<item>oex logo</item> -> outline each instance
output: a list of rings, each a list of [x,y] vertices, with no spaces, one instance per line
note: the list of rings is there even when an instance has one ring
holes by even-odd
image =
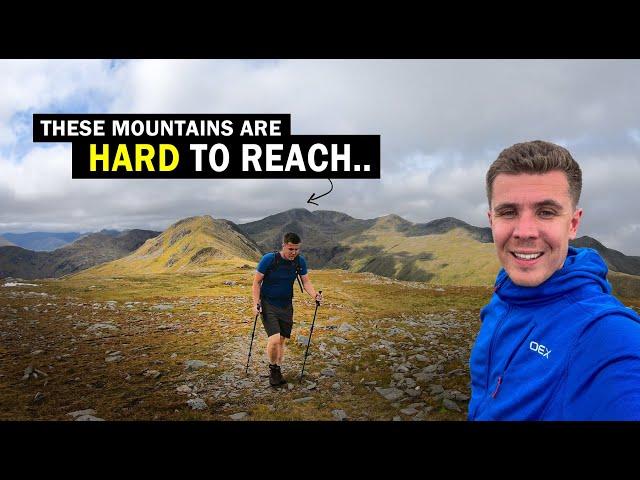
[[[529,346],[530,350],[535,351],[544,357],[548,359],[551,352],[547,347],[534,341],[531,341]]]

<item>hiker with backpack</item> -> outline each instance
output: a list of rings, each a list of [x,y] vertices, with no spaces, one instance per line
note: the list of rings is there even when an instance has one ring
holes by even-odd
[[[300,254],[301,240],[297,234],[289,232],[284,235],[281,250],[265,254],[259,263],[254,278],[252,291],[253,299],[253,312],[255,316],[262,313],[262,322],[268,337],[266,353],[269,361],[269,381],[271,386],[276,387],[287,383],[282,376],[281,365],[283,360],[285,340],[290,338],[293,324],[293,284],[297,279],[301,289],[307,292],[319,304],[322,299],[322,294],[316,291],[308,277],[306,261]]]

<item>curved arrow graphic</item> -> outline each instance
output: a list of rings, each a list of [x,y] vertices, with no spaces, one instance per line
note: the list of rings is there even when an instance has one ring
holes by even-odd
[[[331,185],[331,189],[327,192],[319,196],[315,197],[315,192],[311,194],[311,195],[307,201],[307,203],[310,203],[315,205],[318,206],[318,204],[312,201],[315,200],[316,200],[324,196],[329,194],[333,189],[333,184],[331,180],[329,179],[328,179]]]

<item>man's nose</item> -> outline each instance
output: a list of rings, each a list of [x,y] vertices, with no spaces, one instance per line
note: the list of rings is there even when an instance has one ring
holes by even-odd
[[[524,213],[519,216],[514,229],[513,234],[514,238],[525,239],[534,238],[538,238],[538,228],[536,220],[535,215],[527,213]]]

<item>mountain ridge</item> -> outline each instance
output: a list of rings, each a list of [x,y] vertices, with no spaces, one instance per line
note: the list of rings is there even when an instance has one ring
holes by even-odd
[[[34,279],[36,274],[58,276],[93,268],[93,273],[119,270],[147,272],[204,270],[217,268],[216,262],[243,266],[258,261],[263,254],[280,248],[282,236],[288,231],[294,231],[302,237],[303,245],[302,252],[311,268],[338,268],[356,272],[369,272],[398,280],[421,281],[446,284],[477,285],[491,284],[500,267],[496,257],[490,228],[473,226],[454,217],[445,217],[421,223],[414,223],[394,214],[368,219],[359,219],[338,211],[296,208],[276,213],[255,221],[239,224],[207,215],[187,217],[179,220],[163,231],[141,238],[130,233],[104,229],[100,232],[83,236],[56,251],[71,257],[84,251],[96,252],[113,242],[119,242],[121,249],[117,254],[106,255],[93,253],[91,262],[76,260],[58,263],[53,271],[37,267],[49,260],[36,252],[13,250],[12,257],[16,264],[31,265],[27,272],[6,269],[6,247],[0,247],[0,275]],[[573,246],[594,248],[601,254],[611,271],[640,277],[640,257],[629,256],[605,246],[595,239],[584,235],[571,242]],[[99,265],[125,258],[129,258],[111,266],[95,269]],[[625,279],[626,285],[635,280]]]
[[[261,256],[261,251],[254,241],[244,235],[235,223],[225,219],[215,219],[209,215],[185,217],[174,223],[156,237],[149,239],[134,251],[123,257],[101,265],[97,265],[80,274],[94,275],[107,274],[116,274],[126,271],[143,274],[150,273],[215,271],[225,266],[243,267],[248,261],[257,262]]]
[[[89,268],[100,263],[108,262],[126,255],[140,246],[145,240],[156,236],[159,232],[145,230],[133,229],[114,236],[97,233],[84,236],[51,252],[45,252],[33,251],[16,246],[10,246],[0,247],[0,277],[8,276],[26,279],[45,278],[55,278]]]

